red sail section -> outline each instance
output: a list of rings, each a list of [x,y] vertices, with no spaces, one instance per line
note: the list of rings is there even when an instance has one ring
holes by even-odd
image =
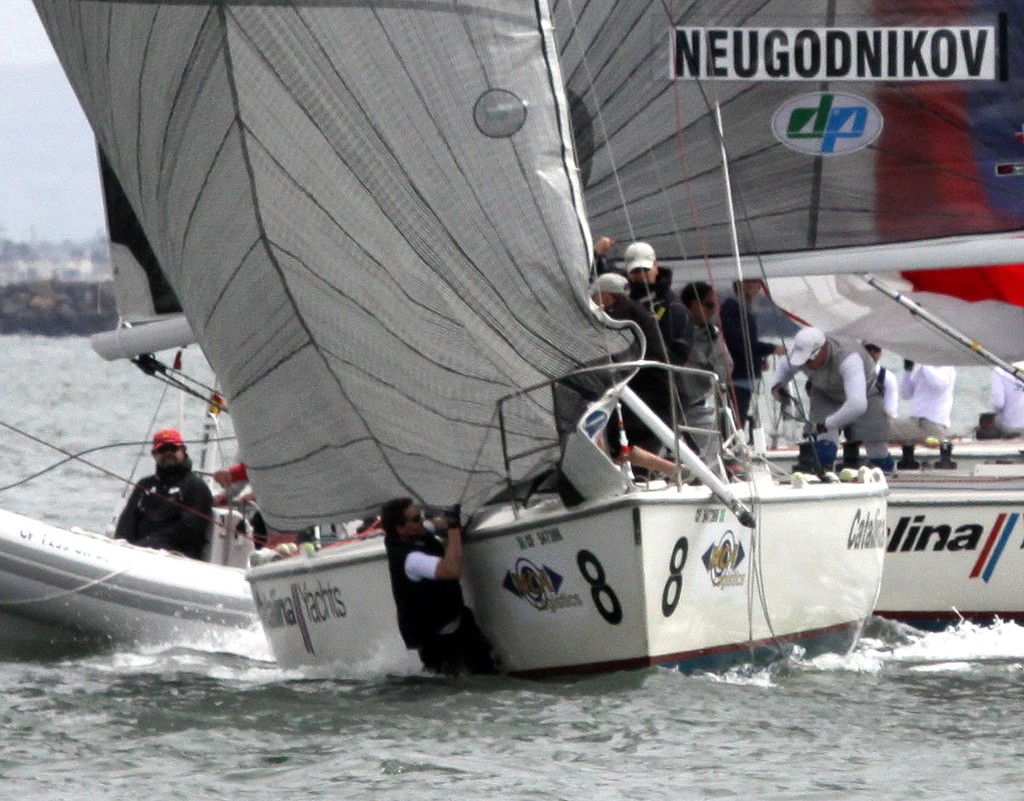
[[[1024,263],[990,268],[974,267],[943,270],[922,270],[902,273],[903,278],[912,283],[915,290],[938,293],[958,298],[970,302],[989,300],[996,300],[1019,306],[1024,306]]]

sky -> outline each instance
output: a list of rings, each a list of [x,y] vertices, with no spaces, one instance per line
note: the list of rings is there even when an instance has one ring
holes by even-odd
[[[105,230],[94,143],[87,122],[53,52],[31,0],[0,0],[0,236],[20,241],[88,239]]]

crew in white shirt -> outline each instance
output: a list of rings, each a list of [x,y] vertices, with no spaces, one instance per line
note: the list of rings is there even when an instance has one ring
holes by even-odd
[[[883,393],[883,404],[886,415],[891,420],[898,416],[899,398],[899,388],[895,374],[880,364],[881,349],[878,345],[866,342],[864,346],[876,363],[876,382]]]
[[[901,399],[910,401],[909,417],[892,420],[889,433],[889,442],[908,443],[922,442],[929,438],[943,439],[948,436],[956,377],[955,367],[920,365],[915,367],[914,362],[905,359],[903,372],[899,383]]]
[[[1000,368],[994,368],[991,377],[991,388],[990,403],[996,413],[996,420],[1004,434],[1017,434],[1024,433],[1024,384],[1009,373]],[[1015,367],[1024,369],[1024,361],[1014,362]]]

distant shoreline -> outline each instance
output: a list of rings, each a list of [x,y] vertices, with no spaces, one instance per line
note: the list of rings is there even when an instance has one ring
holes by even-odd
[[[55,337],[89,335],[115,327],[118,318],[112,281],[67,281],[48,279],[13,283],[0,286],[0,334],[31,334]]]

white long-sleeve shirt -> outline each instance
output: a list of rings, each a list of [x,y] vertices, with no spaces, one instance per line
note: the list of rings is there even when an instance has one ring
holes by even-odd
[[[825,418],[824,425],[831,430],[838,430],[850,424],[862,416],[867,409],[867,389],[863,359],[858,353],[850,353],[839,365],[839,370],[843,383],[845,399],[841,407]],[[773,388],[787,385],[802,368],[793,368],[789,363],[788,356],[782,356],[779,360],[771,384]]]
[[[991,391],[990,402],[997,415],[997,421],[1002,428],[1014,430],[1024,429],[1024,386],[1005,371],[1000,368],[994,368],[991,377]],[[1024,368],[1024,361],[1013,363],[1017,367]]]
[[[895,375],[893,371],[879,366],[876,377],[880,371],[884,369],[885,371],[882,377],[883,403],[885,412],[888,417],[893,418],[898,417],[899,401],[899,386]]]
[[[903,400],[910,400],[908,418],[923,418],[948,428],[951,422],[951,415],[956,377],[955,367],[949,366],[939,366],[919,365],[911,371],[904,370],[900,380],[900,395]]]

